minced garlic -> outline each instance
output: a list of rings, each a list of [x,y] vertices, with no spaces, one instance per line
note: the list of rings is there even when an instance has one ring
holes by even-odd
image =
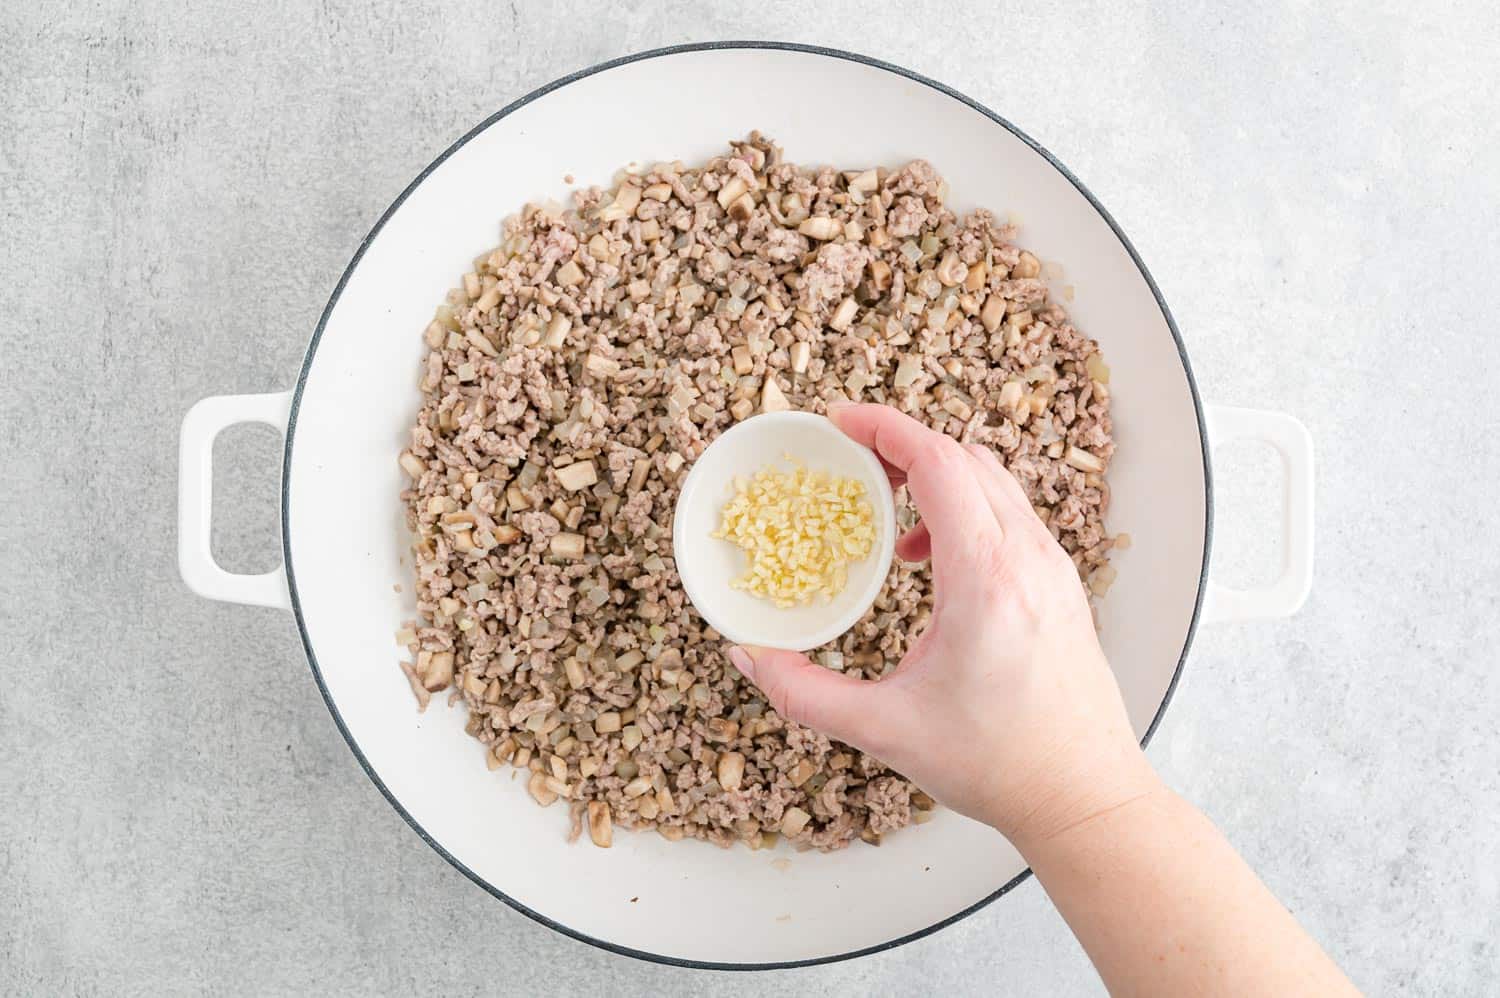
[[[870,555],[875,537],[874,514],[861,482],[798,468],[788,474],[769,467],[757,473],[750,481],[738,480],[736,495],[724,506],[720,529],[711,536],[731,541],[749,555],[749,571],[731,585],[783,608],[810,603],[816,595],[832,597],[842,590],[847,581],[847,564]]]

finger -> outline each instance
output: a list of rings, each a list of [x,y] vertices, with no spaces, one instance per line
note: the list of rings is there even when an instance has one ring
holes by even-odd
[[[901,488],[906,482],[906,473],[901,469],[896,467],[886,460],[877,454],[879,460],[893,490]]]
[[[928,527],[934,554],[938,562],[965,558],[994,531],[996,519],[978,479],[975,463],[956,440],[935,432],[890,406],[868,404],[830,406],[829,416],[843,432],[906,474],[908,490]]]
[[[1004,465],[992,448],[979,444],[971,443],[964,446],[977,457],[986,470],[987,476],[998,489],[1000,494],[1011,508],[1018,512],[1033,513],[1031,504],[1019,482]]]
[[[1019,485],[989,448],[976,444],[965,444],[966,448],[972,455],[977,467],[977,476],[1003,532],[1007,534],[1016,534],[1030,530],[1036,518],[1036,514]]]
[[[980,467],[979,478],[1003,532],[1013,537],[1028,535],[1035,539],[1055,543],[1020,484],[991,449],[977,444],[969,444],[965,445]]]
[[[884,706],[878,683],[857,679],[813,663],[803,653],[750,646],[734,646],[727,651],[731,663],[763,692],[772,707],[784,717],[859,747],[870,745],[880,736]]]
[[[910,562],[921,562],[929,559],[932,553],[931,538],[924,521],[919,523],[900,537],[896,543],[895,552],[902,560]]]
[[[971,443],[964,446],[976,466],[976,475],[994,516],[1000,525],[1002,536],[1008,536],[1014,527],[1014,512],[1009,502],[1003,495],[994,481],[991,467],[980,452],[983,448]]]

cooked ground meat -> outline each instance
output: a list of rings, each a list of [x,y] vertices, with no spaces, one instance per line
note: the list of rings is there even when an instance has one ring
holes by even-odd
[[[945,434],[994,447],[1096,592],[1108,585],[1105,469],[1112,453],[1107,375],[1096,347],[1049,297],[1037,257],[1014,246],[1014,229],[981,210],[959,219],[944,206],[945,184],[929,163],[851,172],[795,168],[770,141],[756,134],[700,167],[662,163],[608,191],[576,191],[571,208],[530,205],[505,225],[502,246],[478,260],[428,326],[421,380],[424,401],[401,464],[414,481],[402,494],[414,540],[419,621],[401,636],[416,658],[402,665],[419,698],[449,687],[468,708],[467,730],[488,747],[491,767],[518,766],[539,804],[568,800],[576,837],[587,809],[592,840],[607,845],[611,825],[762,847],[784,835],[800,845],[836,849],[858,838],[871,843],[931,811],[932,800],[876,760],[780,717],[725,659],[723,642],[688,605],[672,561],[671,520],[680,479],[717,433],[760,410],[790,407],[819,413],[835,398],[890,403]],[[813,655],[823,665],[875,680],[892,670],[931,617],[932,591],[926,566],[895,564],[874,607],[851,631]],[[917,514],[898,493],[899,523],[909,528]]]

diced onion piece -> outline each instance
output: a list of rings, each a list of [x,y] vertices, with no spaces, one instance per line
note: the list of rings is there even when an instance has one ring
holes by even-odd
[[[828,324],[830,328],[840,332],[846,331],[852,323],[857,311],[857,304],[853,298],[849,297],[844,299],[839,305],[830,319]]]
[[[1101,384],[1109,384],[1110,378],[1110,370],[1103,360],[1101,355],[1097,352],[1089,355],[1085,361],[1085,369],[1091,379]]]

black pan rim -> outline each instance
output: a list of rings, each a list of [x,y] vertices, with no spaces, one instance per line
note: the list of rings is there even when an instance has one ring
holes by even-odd
[[[1114,233],[1147,284],[1172,334],[1194,406],[1203,460],[1205,503],[1203,557],[1194,607],[1181,652],[1168,688],[1140,744],[1147,746],[1159,726],[1179,683],[1203,611],[1213,530],[1213,485],[1210,447],[1202,401],[1181,334],[1155,280],[1127,236],[1089,189],[1056,157],[1011,122],[961,92],[904,67],[875,58],[828,47],[776,41],[732,40],[666,46],[612,59],[568,75],[536,89],[494,113],[452,143],[414,178],[385,210],[361,243],[337,282],[312,335],[293,392],[284,445],[280,508],[284,565],[292,609],[313,677],[330,715],[364,773],[413,831],[448,863],[486,892],[520,913],[553,930],[600,949],[652,963],[692,969],[736,971],[788,969],[836,963],[880,952],[926,937],[980,910],[1030,878],[1029,868],[981,900],[929,926],[884,942],[838,954],[801,960],[742,963],[692,960],[618,945],[566,926],[518,902],[472,871],[436,841],[402,805],[381,780],[350,733],[325,684],[306,627],[296,584],[289,529],[289,492],[292,455],[302,395],[326,324],[348,281],[375,237],[408,197],[446,159],[494,123],[547,94],[592,75],[648,59],[694,52],[742,49],[788,51],[854,62],[902,76],[965,104],[1007,130],[1040,155],[1081,193]]]

